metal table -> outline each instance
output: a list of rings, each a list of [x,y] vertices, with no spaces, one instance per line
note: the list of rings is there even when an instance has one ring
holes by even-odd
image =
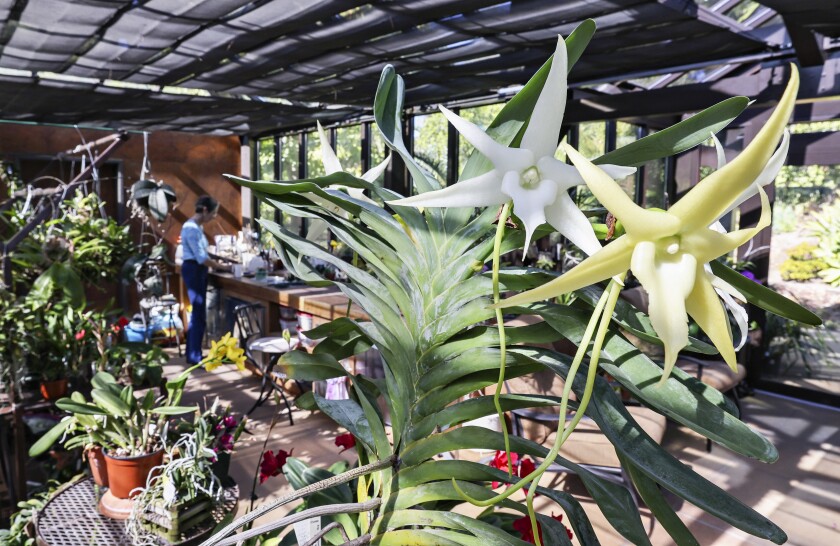
[[[132,542],[125,532],[126,521],[110,519],[98,513],[97,506],[99,498],[92,478],[87,478],[76,483],[59,492],[49,500],[37,517],[36,526],[36,535],[39,546],[80,546],[84,545],[109,546],[132,546]],[[234,485],[225,489],[222,504],[214,510],[212,519],[206,520],[190,531],[178,545],[195,544],[209,532],[229,513],[236,509],[238,497],[238,487]],[[161,539],[160,544],[170,544]]]

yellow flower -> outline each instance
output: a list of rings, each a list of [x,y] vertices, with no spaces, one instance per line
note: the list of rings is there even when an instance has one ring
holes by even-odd
[[[242,348],[235,347],[228,350],[227,358],[241,371],[245,371],[245,365],[246,357]]]
[[[221,366],[222,362],[219,360],[213,360],[206,358],[203,361],[205,370],[209,372],[214,370]]]
[[[211,348],[209,354],[207,358],[214,359],[225,359],[228,349],[227,344],[223,342],[225,338],[220,339],[222,340],[216,341],[211,341]]]
[[[705,178],[667,211],[645,210],[634,203],[609,175],[568,146],[565,150],[595,196],[625,227],[626,233],[559,278],[535,289],[519,294],[500,303],[499,307],[515,306],[558,296],[614,276],[631,269],[649,294],[651,323],[665,347],[665,367],[663,379],[667,378],[680,350],[688,344],[687,314],[691,316],[710,338],[730,367],[736,369],[735,355],[725,311],[705,270],[705,264],[735,249],[753,237],[770,223],[769,204],[766,194],[758,187],[762,202],[762,213],[757,226],[723,234],[709,228],[762,174],[782,136],[794,105],[799,82],[798,70],[792,65],[791,79],[776,110],[756,137],[735,160]]]

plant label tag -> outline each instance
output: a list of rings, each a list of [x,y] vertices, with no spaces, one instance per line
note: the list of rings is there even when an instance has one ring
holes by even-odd
[[[305,544],[321,530],[321,517],[315,517],[294,524],[294,530],[298,544]],[[321,546],[321,540],[319,538],[312,546]]]

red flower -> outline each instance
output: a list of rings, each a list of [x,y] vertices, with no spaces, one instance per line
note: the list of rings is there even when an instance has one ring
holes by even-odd
[[[528,458],[524,458],[520,461],[518,474],[519,478],[525,478],[537,468],[533,460]],[[524,491],[527,492],[529,488],[523,487]]]
[[[293,449],[288,452],[284,450],[278,450],[276,457],[271,450],[267,450],[263,455],[260,467],[260,484],[264,483],[270,477],[278,476],[282,472],[283,466],[287,463],[287,458],[292,455]]]
[[[530,519],[528,516],[524,516],[513,522],[513,529],[520,533],[522,540],[523,540],[532,544],[536,544]],[[541,526],[538,522],[537,526],[540,536],[540,542],[545,545]],[[563,518],[563,514],[555,516],[552,511],[551,518],[562,523]],[[568,538],[572,540],[574,535],[569,527],[565,527]]]
[[[75,339],[78,341],[84,338],[86,331],[83,329],[75,334]]]
[[[508,470],[508,460],[506,452],[502,451],[497,451],[493,459],[489,464],[492,467],[507,472]],[[515,468],[519,459],[519,454],[511,452],[511,465]],[[492,488],[499,488],[500,482],[492,482]]]
[[[341,453],[356,446],[356,440],[354,436],[350,433],[346,433],[337,436],[335,440],[335,444],[336,446],[344,448],[340,453]]]
[[[121,316],[116,323],[111,326],[113,332],[118,333],[127,326],[130,322],[125,316]]]

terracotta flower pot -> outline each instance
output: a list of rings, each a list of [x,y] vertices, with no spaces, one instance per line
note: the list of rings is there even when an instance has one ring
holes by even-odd
[[[132,497],[132,491],[137,488],[146,486],[148,476],[153,468],[162,464],[163,460],[163,449],[150,454],[125,458],[113,457],[106,453],[104,455],[106,464],[109,486],[112,495],[118,498],[126,499]]]
[[[44,399],[48,401],[54,401],[66,395],[68,390],[68,379],[66,378],[50,381],[42,381],[40,384],[40,391]]]
[[[94,445],[87,448],[85,451],[91,473],[95,483],[102,487],[108,487],[109,483],[107,465],[105,457],[101,446]]]

